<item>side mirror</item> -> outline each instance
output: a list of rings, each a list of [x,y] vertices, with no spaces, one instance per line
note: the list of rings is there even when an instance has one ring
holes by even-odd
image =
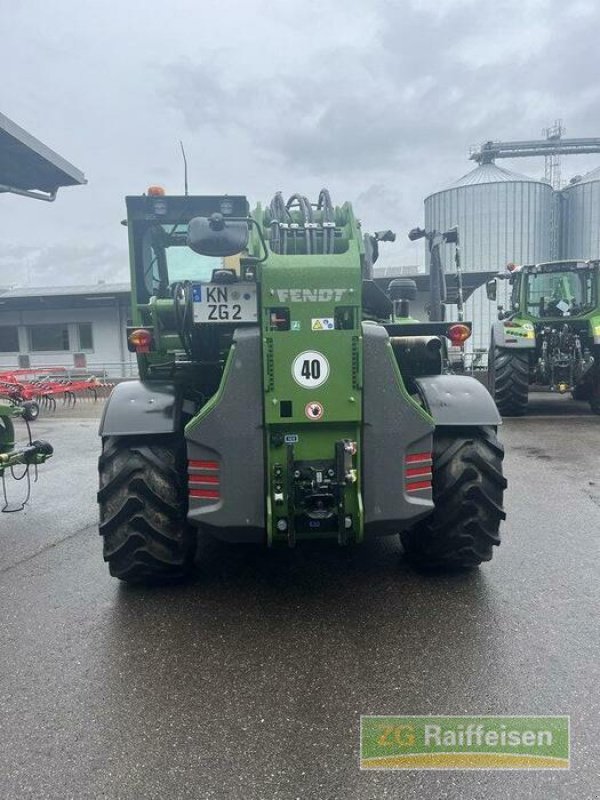
[[[486,292],[488,300],[495,301],[497,297],[497,287],[496,280],[492,279],[486,283]]]
[[[246,249],[249,238],[249,227],[247,221],[238,219],[232,220],[225,217],[219,213],[215,213],[208,217],[193,217],[188,224],[187,242],[189,247],[198,254],[207,256],[220,257],[235,255]]]

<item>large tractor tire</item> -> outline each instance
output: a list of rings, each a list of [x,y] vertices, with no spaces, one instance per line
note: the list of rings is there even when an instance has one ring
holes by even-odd
[[[588,392],[585,398],[589,401],[591,411],[596,415],[600,415],[600,347],[596,346],[593,351],[594,359],[594,363],[590,369],[590,380],[586,382],[586,387]]]
[[[150,440],[140,437],[105,437],[99,463],[100,488],[98,494],[100,510],[100,533],[103,538],[104,560],[108,562],[110,574],[124,581],[132,583],[153,582],[177,579],[186,575],[192,567],[195,547],[195,536],[187,521],[187,478],[184,443],[171,436],[160,436]]]
[[[589,397],[589,403],[591,411],[596,415],[600,415],[600,376],[596,377],[591,387]]]
[[[504,452],[493,427],[460,428],[439,428],[435,432],[432,474],[434,512],[413,528],[401,534],[402,543],[409,559],[419,567],[435,569],[443,568],[454,569],[472,568],[492,558],[493,547],[500,544],[499,526],[505,515],[502,505],[504,490],[507,484],[502,471]]]
[[[499,411],[502,416],[521,416],[526,413],[528,400],[529,370],[529,353],[501,348],[492,344],[490,349],[491,361],[489,372],[490,391]]]

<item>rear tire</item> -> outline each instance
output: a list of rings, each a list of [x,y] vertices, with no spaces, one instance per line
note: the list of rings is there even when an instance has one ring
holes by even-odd
[[[596,415],[600,415],[600,389],[599,380],[591,389],[589,403],[591,411]]]
[[[492,357],[492,363],[489,370],[490,378],[490,391],[499,411],[502,416],[521,416],[526,413],[528,400],[529,370],[529,358],[528,353],[508,350],[494,345],[490,350]]]
[[[593,413],[600,416],[600,347],[594,347],[594,363],[590,370],[591,378],[589,382],[587,382],[588,392],[586,399],[589,401],[590,408]]]
[[[503,448],[497,439],[495,429],[491,427],[457,429],[439,427],[434,434],[433,471],[433,497],[435,508],[432,514],[413,528],[400,535],[406,554],[413,563],[423,568],[471,568],[491,559],[494,547],[500,544],[499,526],[505,515],[502,505],[504,490],[507,484],[502,472]]]
[[[153,582],[178,579],[186,575],[193,565],[195,535],[187,520],[186,462],[184,444],[173,436],[157,436],[150,441],[147,437],[107,437],[103,439],[103,451],[99,461],[100,488],[98,494],[100,510],[100,533],[103,537],[103,553],[111,575],[129,583]]]

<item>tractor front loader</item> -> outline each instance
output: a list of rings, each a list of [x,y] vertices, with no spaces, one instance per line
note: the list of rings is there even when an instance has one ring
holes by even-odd
[[[490,559],[499,536],[505,480],[502,471],[503,450],[495,435],[500,419],[490,395],[475,379],[443,374],[439,338],[456,335],[452,323],[395,323],[392,300],[370,279],[377,246],[375,237],[364,237],[349,203],[335,208],[324,189],[315,205],[299,194],[285,201],[279,192],[270,204],[251,212],[244,196],[167,196],[156,186],[145,195],[126,198],[133,301],[128,342],[137,355],[140,380],[117,385],[107,403],[100,428],[100,530],[111,575],[133,582],[180,577],[192,564],[198,531],[231,542],[295,547],[308,540],[329,539],[342,545],[357,544],[372,536],[400,534],[409,557],[426,566],[470,567]]]

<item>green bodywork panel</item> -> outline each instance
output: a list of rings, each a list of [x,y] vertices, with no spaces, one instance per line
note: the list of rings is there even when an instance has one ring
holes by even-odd
[[[286,486],[288,482],[285,448],[279,441],[294,438],[294,460],[310,462],[331,461],[335,456],[335,442],[346,440],[359,443],[362,409],[361,271],[359,250],[355,241],[350,241],[344,254],[285,256],[271,254],[263,266],[260,297],[263,344],[263,366],[264,408],[267,443],[267,466],[269,477],[269,501],[267,513],[267,529],[270,540],[287,540],[287,535],[278,533],[276,527],[277,508],[273,497],[283,494],[282,506],[287,507]],[[355,481],[345,487],[344,508],[353,521],[353,537],[356,542],[362,539],[363,526],[358,456],[354,459]],[[289,320],[289,330],[273,330],[272,317],[282,311]],[[317,529],[313,534],[306,530],[298,535],[305,539],[320,535]],[[276,480],[275,472],[282,469],[282,477]],[[316,381],[312,375],[315,369],[320,374]],[[284,488],[279,493],[275,490],[278,485]]]

